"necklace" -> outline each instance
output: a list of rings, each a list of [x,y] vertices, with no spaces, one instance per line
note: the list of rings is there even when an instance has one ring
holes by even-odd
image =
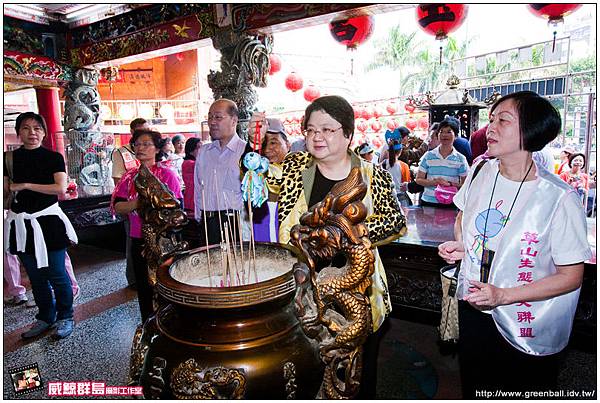
[[[482,254],[480,270],[480,281],[486,283],[487,283],[489,277],[489,273],[494,254],[494,252],[487,249],[486,245],[487,237],[487,226],[489,214],[498,178],[500,171],[499,167],[495,178],[486,214],[484,226],[482,248]],[[515,204],[522,187],[533,166],[533,159],[525,175],[521,181],[508,213],[502,225],[503,229],[507,224]]]

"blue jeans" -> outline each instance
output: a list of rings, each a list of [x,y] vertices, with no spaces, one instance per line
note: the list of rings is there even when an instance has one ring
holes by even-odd
[[[49,266],[38,269],[35,255],[20,253],[19,256],[22,262],[25,267],[31,283],[34,299],[39,311],[35,318],[51,324],[58,320],[65,319],[69,319],[73,317],[73,295],[70,279],[65,268],[65,249],[48,251],[48,258]],[[51,289],[53,289],[56,302],[54,300]]]

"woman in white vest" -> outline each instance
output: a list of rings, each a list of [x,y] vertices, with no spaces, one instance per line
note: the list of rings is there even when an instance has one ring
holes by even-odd
[[[534,162],[531,153],[540,150],[558,135],[561,125],[560,115],[550,102],[533,92],[523,91],[504,96],[492,106],[486,142],[492,159],[483,163],[474,180],[475,165],[453,201],[460,210],[455,225],[455,240],[439,245],[439,255],[450,263],[462,260],[457,295],[459,299],[459,355],[464,398],[478,398],[477,390],[535,391],[556,389],[561,352],[568,343],[583,277],[584,261],[591,257],[584,212],[576,194],[559,178]]]

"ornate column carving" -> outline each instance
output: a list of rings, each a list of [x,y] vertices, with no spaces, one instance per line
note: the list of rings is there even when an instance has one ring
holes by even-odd
[[[272,49],[273,39],[271,35],[262,36],[236,33],[231,30],[224,30],[216,33],[212,38],[214,47],[221,52],[221,71],[215,71],[211,70],[207,78],[209,86],[213,91],[214,99],[225,98],[235,101],[239,109],[239,117],[238,132],[242,138],[247,138],[247,122],[250,118],[257,100],[257,95],[253,86],[260,87],[265,87],[269,68],[269,60],[268,56]]]
[[[93,184],[99,186],[108,185],[102,181],[111,179],[109,174],[103,175],[102,168],[100,161],[101,156],[94,151],[93,145],[101,143],[102,134],[99,130],[98,124],[100,105],[100,97],[96,87],[98,82],[99,74],[96,70],[79,69],[74,72],[72,81],[70,81],[65,91],[65,109],[63,126],[67,137],[70,142],[70,148],[67,157],[69,177],[76,179],[78,185],[90,185],[88,170],[95,170],[97,179]],[[99,171],[94,167],[98,167]]]

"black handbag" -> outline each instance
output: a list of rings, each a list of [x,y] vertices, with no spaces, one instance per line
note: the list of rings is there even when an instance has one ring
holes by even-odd
[[[424,191],[424,187],[415,182],[414,178],[412,181],[407,184],[407,189],[409,193],[415,194],[420,193]]]

